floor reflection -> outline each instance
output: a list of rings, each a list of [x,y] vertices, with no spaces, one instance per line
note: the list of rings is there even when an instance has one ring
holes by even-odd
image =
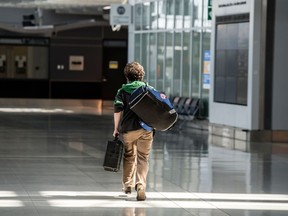
[[[211,136],[204,130],[185,129],[181,131],[173,130],[156,133],[150,160],[150,168],[147,185],[147,202],[136,202],[136,191],[129,197],[125,197],[121,192],[121,181],[122,169],[117,174],[104,171],[102,164],[107,140],[111,139],[113,127],[113,114],[105,114],[81,113],[79,109],[70,113],[49,112],[41,113],[37,112],[31,113],[27,112],[9,113],[0,112],[0,212],[1,216],[12,215],[34,216],[63,215],[77,216],[82,215],[159,215],[168,216],[172,215],[217,216],[229,215],[262,216],[277,216],[288,215],[288,176],[287,172],[288,160],[288,143],[252,143]]]
[[[146,212],[144,208],[124,208],[122,214],[122,216],[146,216]]]

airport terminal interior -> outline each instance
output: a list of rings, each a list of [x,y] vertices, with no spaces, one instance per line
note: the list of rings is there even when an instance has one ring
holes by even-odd
[[[0,216],[210,216],[288,216],[288,210],[288,102],[286,94],[288,87],[287,37],[288,0],[91,0],[2,0],[0,6]],[[118,172],[104,171],[103,164],[107,142],[113,139],[113,102],[116,92],[126,81],[123,70],[127,62],[139,61],[145,68],[145,81],[171,98],[182,98],[182,106],[188,101],[199,101],[197,112],[188,115],[189,121],[179,119],[171,129],[166,131],[156,131],[151,153],[145,201],[136,201],[136,190],[127,196],[122,190],[122,166]],[[117,19],[123,15],[125,19]]]
[[[170,131],[156,132],[150,159],[150,168],[148,176],[147,195],[147,201],[137,201],[135,191],[130,195],[125,195],[122,191],[121,179],[122,167],[119,172],[108,172],[103,169],[103,162],[107,141],[112,140],[113,126],[113,111],[112,104],[95,103],[95,106],[80,106],[71,104],[63,106],[56,105],[12,107],[0,105],[0,216],[7,216],[105,216],[111,215],[134,216],[173,216],[177,215],[210,216],[283,216],[288,214],[288,189],[287,180],[288,150],[287,143],[260,143],[238,142],[234,140],[224,139],[220,142],[209,136],[204,121],[202,129],[190,125],[179,131],[177,123]]]

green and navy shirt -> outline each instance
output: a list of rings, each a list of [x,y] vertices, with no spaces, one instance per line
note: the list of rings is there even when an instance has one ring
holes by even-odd
[[[142,128],[140,124],[140,120],[136,114],[132,111],[130,110],[128,102],[129,97],[134,90],[144,85],[146,85],[146,83],[141,81],[133,81],[122,85],[122,88],[119,89],[115,97],[114,104],[114,112],[117,113],[123,111],[120,126],[120,132],[124,133],[130,131],[137,130],[141,128]]]

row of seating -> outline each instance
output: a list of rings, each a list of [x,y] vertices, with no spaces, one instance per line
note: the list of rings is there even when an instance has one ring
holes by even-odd
[[[173,104],[174,108],[178,114],[178,118],[180,121],[180,123],[178,123],[179,129],[182,129],[184,125],[188,122],[193,120],[198,113],[200,100],[200,98],[175,96],[170,99],[172,104]]]

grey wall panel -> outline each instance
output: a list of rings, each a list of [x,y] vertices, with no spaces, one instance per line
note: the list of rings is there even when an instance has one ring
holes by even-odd
[[[52,46],[50,52],[51,59],[50,60],[50,72],[51,70],[50,78],[53,82],[54,80],[61,81],[102,81],[102,47],[80,46],[62,46],[56,45],[58,46]],[[81,70],[72,70],[69,66],[69,60],[71,56],[82,56],[84,59],[84,67],[83,71]]]
[[[235,0],[213,0],[212,36],[211,37],[211,53],[212,57],[211,66],[211,82],[209,108],[209,119],[211,123],[230,126],[250,130],[258,130],[263,129],[263,103],[262,99],[264,93],[263,89],[264,83],[263,78],[265,75],[265,67],[263,62],[265,58],[265,40],[266,20],[264,19],[266,12],[266,1],[262,0],[248,0],[241,2],[244,4],[238,4],[239,2]],[[224,23],[228,24],[232,18],[231,26],[226,25],[226,31]],[[218,52],[223,48],[225,53]],[[223,37],[220,41],[219,34]],[[249,13],[249,21],[246,19]],[[237,68],[237,74],[234,73]],[[221,74],[224,69],[225,73]]]
[[[79,28],[75,30],[76,29],[72,29],[63,31],[59,31],[57,34],[58,37],[70,37],[78,38],[76,37],[96,39],[104,37],[103,36],[103,27],[99,26],[95,26],[93,27]]]
[[[105,38],[108,39],[115,39],[119,40],[122,39],[126,40],[128,37],[128,31],[127,27],[123,26],[124,27],[121,27],[120,31],[112,31],[111,27],[109,26],[107,26],[103,28],[103,33]]]
[[[288,49],[288,45],[287,41],[288,35],[288,23],[287,25],[288,15],[287,11],[288,7],[288,0],[276,0],[275,34],[274,37],[275,38],[274,43],[274,58],[273,81],[273,92],[272,99],[273,103],[272,110],[272,129],[277,130],[288,130],[288,113],[287,115],[288,105],[287,95],[288,89],[288,57],[287,53]]]

